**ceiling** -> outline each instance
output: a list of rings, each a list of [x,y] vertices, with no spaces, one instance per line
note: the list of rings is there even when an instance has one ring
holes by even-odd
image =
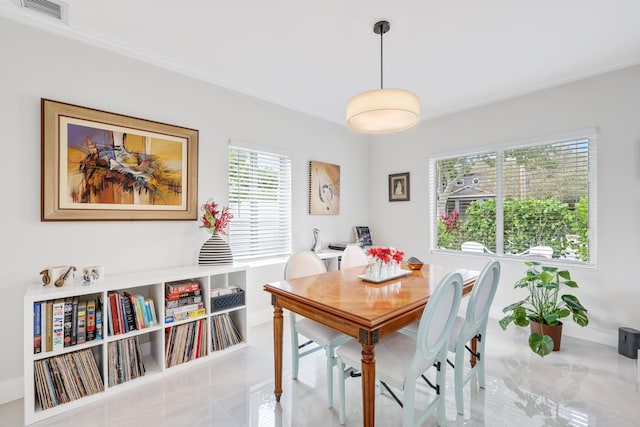
[[[420,97],[423,120],[640,63],[640,1],[636,0],[403,0],[323,0],[314,2],[303,0],[190,0],[65,0],[69,7],[67,25],[20,7],[20,0],[0,0],[0,15],[118,52],[344,126],[346,104],[352,96],[380,86],[380,37],[372,32],[373,24],[382,18],[390,21],[391,29],[384,37],[384,87],[410,89]]]

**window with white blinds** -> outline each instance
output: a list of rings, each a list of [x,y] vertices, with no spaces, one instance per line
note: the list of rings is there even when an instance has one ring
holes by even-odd
[[[431,193],[433,197],[432,235],[433,249],[552,259],[594,264],[595,243],[591,231],[595,218],[595,130],[588,130],[544,141],[431,160],[431,170],[434,184]]]
[[[229,239],[234,259],[239,260],[256,259],[289,255],[291,251],[291,163],[289,158],[284,155],[229,145],[229,207],[233,217],[229,226]]]

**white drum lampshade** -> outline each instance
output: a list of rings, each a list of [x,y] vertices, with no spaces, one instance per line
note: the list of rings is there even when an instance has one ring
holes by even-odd
[[[347,105],[346,112],[347,126],[355,131],[372,134],[380,134],[396,132],[410,128],[418,123],[420,114],[420,106],[418,97],[411,92],[401,89],[377,89],[364,92],[352,98]]]

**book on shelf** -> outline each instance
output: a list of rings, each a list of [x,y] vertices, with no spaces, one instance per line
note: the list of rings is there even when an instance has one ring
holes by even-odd
[[[77,344],[78,319],[78,313],[77,309],[79,300],[78,297],[72,297],[72,313],[71,336],[70,345],[73,346]]]
[[[42,322],[42,302],[35,302],[33,305],[33,336],[34,354],[40,353],[42,350],[42,332],[41,328]]]
[[[50,301],[46,301],[46,324],[45,329],[46,329],[45,333],[46,351],[48,352],[53,350],[53,343],[52,339],[53,335],[53,301],[49,300]]]
[[[200,289],[192,291],[177,293],[165,293],[165,300],[168,301],[176,301],[182,298],[185,298],[195,296],[199,296],[201,295],[201,291]]]
[[[191,305],[186,305],[174,308],[167,308],[166,311],[166,315],[173,315],[196,310],[200,309],[204,307],[204,303],[200,302],[199,303],[189,304]]]
[[[244,290],[242,288],[235,286],[231,286],[233,287],[219,288],[215,288],[210,290],[210,297],[217,297],[231,294],[241,292]]]
[[[176,313],[169,315],[165,315],[165,323],[171,323],[179,321],[191,319],[199,317],[206,315],[206,308],[203,307],[198,309],[181,312]]]
[[[145,304],[145,308],[148,314],[149,322],[148,321],[148,326],[152,326],[156,324],[157,324],[157,317],[155,312],[155,308],[154,304],[153,299],[149,298],[145,298],[144,300]]]
[[[136,326],[136,322],[134,318],[134,314],[130,299],[125,292],[125,295],[120,298],[122,302],[124,317],[124,322],[123,322],[126,332],[137,329]]]
[[[34,379],[36,400],[42,409],[50,409],[60,404],[69,402],[102,391],[104,388],[101,376],[94,356],[90,348],[45,359],[34,361]]]
[[[52,350],[55,351],[62,350],[64,347],[64,325],[65,307],[65,303],[64,299],[56,299],[52,305]]]
[[[174,308],[178,307],[202,302],[202,295],[188,295],[186,296],[175,299],[165,299],[165,308]],[[192,293],[187,293],[190,294]]]
[[[165,331],[165,366],[170,367],[205,356],[207,354],[206,345],[206,328],[203,326],[206,319],[200,319],[200,320],[166,328]]]
[[[139,341],[137,336],[109,342],[107,351],[108,355],[108,382],[109,386],[121,384],[144,375],[146,371]]]
[[[73,298],[66,298],[64,304],[64,347],[71,346],[71,332],[73,321]]]
[[[86,342],[86,321],[87,301],[78,301],[77,310],[77,344],[82,344]]]
[[[240,344],[243,339],[231,317],[230,318],[229,313],[224,313],[222,314],[213,316],[211,319],[211,335],[212,349],[215,351],[222,350],[234,345]]]
[[[201,289],[199,282],[192,280],[184,281],[169,283],[166,284],[166,294],[177,294],[194,291],[198,291]]]
[[[99,340],[103,339],[103,325],[102,304],[97,304],[96,306],[96,310],[95,314],[96,318],[95,333],[95,340]]]
[[[89,341],[95,340],[96,336],[96,300],[91,299],[86,302],[86,340]]]

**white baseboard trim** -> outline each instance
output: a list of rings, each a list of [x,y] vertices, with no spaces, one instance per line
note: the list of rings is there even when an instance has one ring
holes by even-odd
[[[23,377],[14,378],[0,382],[0,405],[15,400],[20,399],[24,397],[24,384]]]

